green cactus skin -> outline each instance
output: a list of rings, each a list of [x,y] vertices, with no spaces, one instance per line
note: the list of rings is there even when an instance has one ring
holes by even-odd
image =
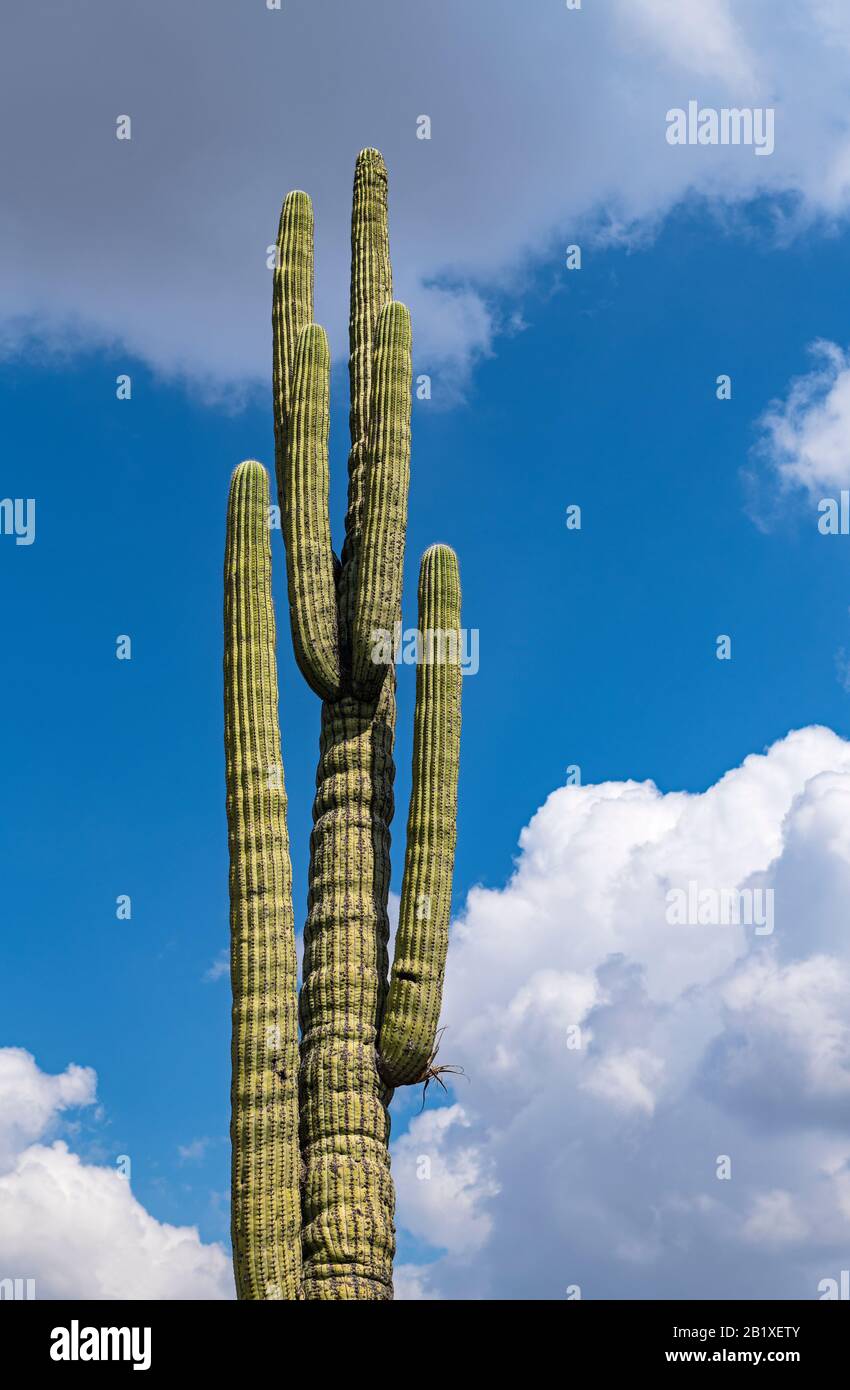
[[[324,332],[312,322],[313,216],[306,194],[289,194],[281,214],[273,306],[276,463],[294,652],[303,675],[323,701],[300,1000],[300,1204],[293,1137],[294,957],[283,793],[273,802],[258,783],[260,760],[277,741],[274,629],[268,587],[268,535],[259,523],[263,485],[252,464],[232,494],[228,534],[228,772],[234,935],[234,1247],[239,1297],[268,1297],[263,1288],[281,1287],[281,1296],[318,1300],[387,1300],[393,1297],[394,1197],[388,1150],[392,1086],[426,1079],[433,1056],[446,951],[454,851],[461,678],[459,664],[421,665],[417,674],[413,778],[399,936],[391,986],[388,981],[388,901],[394,776],[395,668],[375,659],[376,633],[394,639],[400,613],[410,454],[411,340],[408,310],[391,300],[386,168],[377,150],[359,155],[354,180],[350,330],[351,439],[345,538],[340,564],[332,553],[328,515],[328,350]],[[460,621],[460,588],[454,552],[438,545],[423,556],[419,594],[420,628],[457,633]],[[259,1027],[286,1018],[281,1087],[256,1043]],[[243,765],[246,742],[256,752],[247,783]],[[233,612],[244,608],[252,618],[233,629]],[[279,1147],[273,1157],[257,1158],[267,1140]],[[237,498],[250,483],[253,511]]]
[[[325,333],[312,324],[313,294],[313,209],[308,195],[295,191],[285,198],[279,224],[273,296],[273,377],[276,471],[282,526],[286,547],[291,627],[295,658],[308,684],[322,699],[334,699],[341,691],[334,562],[327,508],[328,476],[327,449],[330,362]]]
[[[425,1080],[434,1054],[447,949],[456,833],[457,795],[461,719],[460,616],[461,591],[456,557],[450,547],[432,546],[421,560],[418,597],[420,641],[433,644],[418,665],[414,725],[413,778],[408,820],[403,887],[390,986],[379,1037],[380,1070],[385,1081],[394,1087]]]
[[[348,497],[339,591],[342,648],[347,655],[350,649],[356,589],[357,559],[362,529],[372,395],[371,389],[375,327],[382,309],[392,302],[392,271],[390,257],[388,225],[388,178],[384,160],[376,149],[364,149],[358,156],[355,168],[351,226],[351,278],[349,328],[350,432],[351,446],[348,462]]]
[[[274,412],[278,458],[286,440],[280,433],[288,421],[294,356],[300,330],[313,321],[314,275],[314,220],[311,200],[305,192],[293,191],[284,199],[279,225],[274,277],[273,312],[273,387],[275,406]]]
[[[288,445],[282,456],[281,516],[286,552],[291,625],[295,658],[312,689],[324,699],[333,700],[340,694],[340,669],[334,562],[328,513],[328,448],[330,356],[325,332],[315,325],[307,325],[298,334],[292,373],[291,408],[288,423]]]
[[[412,367],[410,318],[405,306],[393,302],[382,309],[376,324],[369,428],[368,463],[365,480],[362,534],[357,562],[352,649],[352,685],[359,699],[375,700],[385,677],[385,667],[373,659],[379,634],[392,633],[400,615],[409,483],[411,384]]]
[[[259,462],[240,463],[232,478],[227,515],[224,624],[225,747],[230,880],[232,1015],[232,1244],[237,1292],[240,1299],[295,1299],[301,1289],[300,1196],[299,1192],[297,979],[286,802],[280,744],[268,514],[269,495],[267,473]]]
[[[387,985],[387,965],[390,822],[392,815],[394,687],[388,678],[377,705],[346,697],[323,706],[311,852],[300,1013],[302,1030],[301,1139],[305,1171],[302,1204],[305,1297],[309,1299],[391,1299],[394,1198],[387,1145],[389,1137],[388,1096],[376,1066],[376,1038]]]

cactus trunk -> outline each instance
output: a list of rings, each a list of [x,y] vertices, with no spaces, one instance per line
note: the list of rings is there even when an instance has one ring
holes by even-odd
[[[389,1168],[387,1097],[376,1066],[376,1039],[386,991],[387,965],[390,818],[393,810],[392,716],[394,700],[389,679],[379,709],[349,697],[324,705],[310,858],[309,901],[300,1010],[302,1027],[302,1149],[305,1165],[303,1219],[305,1297],[311,1298],[384,1299],[392,1297],[393,1191]]]

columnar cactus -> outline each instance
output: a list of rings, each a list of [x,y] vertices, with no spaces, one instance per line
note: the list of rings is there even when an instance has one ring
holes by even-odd
[[[225,702],[230,835],[233,1011],[233,1235],[237,1290],[240,1298],[389,1299],[392,1295],[394,1197],[389,1162],[389,1105],[395,1086],[426,1081],[432,1074],[446,954],[454,856],[460,725],[460,588],[456,556],[446,545],[431,546],[421,562],[412,787],[399,924],[392,973],[388,981],[389,827],[393,812],[395,697],[394,646],[400,624],[410,450],[411,340],[408,310],[392,300],[385,163],[375,150],[364,150],[357,160],[354,185],[350,327],[351,444],[345,537],[341,560],[332,552],[328,508],[329,353],[325,333],[313,323],[313,214],[307,194],[290,193],[281,212],[273,301],[276,468],[294,653],[303,676],[323,702],[299,1014],[301,1033],[298,1095],[293,1088],[295,970],[288,848],[277,720],[268,536],[263,526],[265,471],[252,462],[237,468],[231,489],[226,572]],[[295,1192],[295,1127],[300,1141],[300,1192]]]
[[[230,862],[232,1013],[232,1234],[237,1291],[242,1298],[295,1297],[301,1281],[298,1084],[297,976],[285,792],[281,760],[268,516],[268,479],[261,463],[242,462],[233,475],[229,499],[225,565],[225,743]]]

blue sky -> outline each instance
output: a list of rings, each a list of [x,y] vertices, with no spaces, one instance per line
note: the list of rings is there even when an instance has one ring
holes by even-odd
[[[480,267],[432,265],[401,249],[401,283],[425,296],[416,370],[434,372],[434,399],[415,402],[404,618],[414,621],[417,556],[435,539],[453,544],[460,556],[465,625],[480,631],[480,672],[465,680],[455,907],[468,924],[477,920],[467,894],[481,885],[501,896],[517,862],[519,834],[577,763],[584,784],[654,781],[662,797],[646,809],[648,825],[668,792],[700,793],[792,730],[822,725],[846,739],[850,726],[841,663],[850,647],[849,538],[819,535],[816,504],[850,469],[841,457],[830,480],[812,464],[810,488],[782,484],[781,457],[763,415],[778,400],[805,463],[806,420],[790,414],[790,383],[814,369],[809,345],[821,339],[846,349],[850,238],[840,211],[789,175],[789,191],[739,190],[735,171],[724,199],[673,187],[624,215],[643,234],[600,239],[596,191],[575,207],[530,208],[527,235],[487,249]],[[197,1226],[203,1243],[228,1242],[229,994],[227,978],[205,979],[227,946],[227,875],[221,711],[221,575],[228,476],[243,457],[273,463],[270,388],[253,362],[270,357],[270,330],[261,315],[235,327],[253,341],[245,375],[227,359],[227,303],[206,363],[207,322],[196,326],[196,358],[180,370],[146,328],[144,294],[126,332],[99,307],[86,327],[83,273],[79,305],[70,304],[65,332],[37,317],[0,359],[0,398],[5,438],[2,496],[36,498],[37,537],[29,548],[0,536],[5,648],[2,855],[6,930],[0,979],[1,1045],[29,1050],[44,1073],[61,1074],[71,1062],[96,1070],[99,1109],[84,1105],[53,1127],[92,1166],[131,1155],[133,1193],[157,1222]],[[527,1269],[500,1285],[493,1251],[514,1227],[503,1212],[520,1157],[495,1144],[457,1195],[476,1232],[450,1255],[400,1180],[400,1262],[435,1268],[449,1297],[465,1286],[508,1296],[558,1297],[567,1274]],[[283,739],[297,922],[302,922],[320,706],[295,669],[285,617],[283,546],[273,536]],[[452,998],[443,1050],[452,1056],[452,1024],[470,1079],[431,1105],[457,1114],[482,1152],[503,1111],[485,1084],[476,1096],[475,1056]],[[399,892],[411,749],[413,669],[401,667],[393,890]],[[787,809],[816,773],[838,775],[839,741],[805,756],[747,873],[769,871]],[[339,537],[344,505],[348,374],[340,360],[333,375],[332,522]],[[334,204],[322,206],[325,285],[343,285],[348,174]],[[808,1297],[802,1269],[832,1269],[814,1216],[797,1214],[812,1242],[773,1291]],[[789,1176],[742,1196],[741,1223],[758,1222],[798,1194]],[[593,1272],[595,1297],[640,1291],[604,1260]],[[400,241],[408,214],[389,150],[392,234]],[[262,175],[282,195],[302,172],[287,153]],[[731,810],[692,855],[699,866],[719,836],[737,837]],[[273,238],[278,208],[268,199],[267,222],[254,219],[251,252]],[[808,206],[804,230],[777,237],[774,218]],[[401,1135],[418,1110],[418,1095],[395,1102],[394,1135]],[[348,164],[373,131],[348,120]],[[674,1264],[655,1251],[651,1282],[662,1293]],[[440,338],[439,292],[461,326]],[[582,241],[582,270],[564,269],[564,248]],[[187,334],[183,304],[175,305],[174,354]],[[801,1174],[816,1162],[797,1153],[805,1123],[788,1145]],[[654,1000],[670,998],[637,952]],[[117,374],[132,375],[132,400],[116,400]],[[117,895],[132,896],[132,920],[116,921]],[[732,637],[732,661],[716,660],[717,635]],[[118,635],[132,637],[132,661],[115,659]],[[716,399],[718,374],[732,376],[732,400]],[[582,506],[581,531],[565,527],[569,504]],[[557,1087],[539,1102],[553,1114],[561,1104]],[[729,1252],[715,1261],[720,1280],[734,1261]],[[717,1296],[713,1273],[693,1291]],[[843,366],[819,393],[842,386]],[[714,972],[726,983],[732,959]]]
[[[803,349],[814,336],[844,337],[838,285],[850,277],[850,239],[836,236],[806,254],[740,243],[692,208],[677,215],[650,249],[592,254],[578,273],[544,261],[522,306],[528,324],[479,366],[466,405],[446,413],[430,402],[416,403],[405,612],[415,613],[415,558],[433,538],[452,543],[461,555],[465,625],[480,629],[481,671],[466,681],[456,892],[458,903],[476,882],[498,887],[509,875],[519,830],[574,763],[585,781],[652,777],[662,789],[704,790],[723,770],[795,727],[820,722],[847,733],[847,696],[836,675],[836,653],[850,627],[845,539],[819,536],[815,508],[794,502],[764,535],[747,516],[741,474],[755,439],[754,422],[778,387],[808,366]],[[8,494],[37,497],[37,544],[0,549],[8,604],[5,775],[12,815],[4,821],[9,967],[2,986],[7,1039],[32,1050],[46,1070],[61,1070],[70,1055],[96,1068],[108,1121],[96,1138],[107,1154],[131,1153],[139,1195],[162,1220],[197,1221],[207,1238],[223,1237],[227,1210],[209,1201],[228,1184],[228,982],[202,982],[227,940],[226,837],[223,800],[220,618],[224,507],[230,470],[244,455],[272,463],[271,411],[265,400],[238,414],[197,406],[183,389],[163,386],[132,358],[92,354],[62,366],[30,359],[2,370]],[[295,668],[285,625],[279,639],[282,723],[298,919],[302,919],[319,707]],[[412,668],[400,668],[397,845],[409,794]],[[334,517],[339,525],[345,462],[346,371],[335,371]],[[212,1139],[201,1164],[179,1160],[178,1148],[200,1137]],[[282,541],[273,537],[278,615],[284,613]],[[127,370],[134,380],[131,401],[115,399],[115,376]],[[733,636],[733,661],[715,660],[717,634]],[[718,372],[733,376],[732,401],[715,399]],[[132,921],[115,920],[115,898],[132,895]],[[582,531],[566,530],[566,506],[582,505]],[[115,640],[131,635],[132,660],[116,660]]]

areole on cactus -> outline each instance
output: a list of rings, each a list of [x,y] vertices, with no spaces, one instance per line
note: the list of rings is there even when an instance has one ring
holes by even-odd
[[[376,633],[394,632],[400,621],[410,456],[411,336],[408,310],[393,300],[387,221],[387,174],[379,152],[365,149],[357,159],[354,182],[350,322],[351,450],[342,560],[333,554],[328,509],[329,351],[324,331],[313,323],[313,213],[306,193],[289,193],[281,212],[273,300],[276,467],[294,654],[305,680],[323,701],[301,992],[296,1015],[296,966],[286,806],[280,748],[265,469],[254,461],[239,465],[231,483],[225,573],[225,726],[229,828],[233,1006],[232,1233],[238,1297],[389,1300],[395,1240],[388,1107],[395,1087],[427,1080],[432,1073],[447,947],[455,843],[460,724],[460,586],[456,556],[448,546],[434,545],[421,558],[418,633],[455,636],[453,643],[424,643],[428,656],[417,665],[412,782],[399,924],[389,979],[387,910],[394,770],[395,672],[392,661],[376,659]]]

